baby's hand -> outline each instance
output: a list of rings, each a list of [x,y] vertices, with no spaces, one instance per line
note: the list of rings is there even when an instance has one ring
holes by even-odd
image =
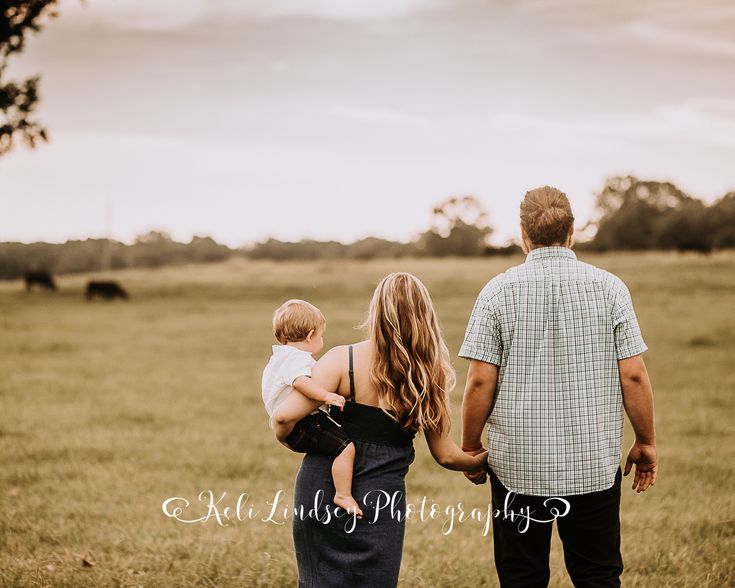
[[[324,402],[328,405],[333,406],[338,406],[342,411],[345,404],[346,399],[342,396],[335,393],[328,393],[326,398]]]

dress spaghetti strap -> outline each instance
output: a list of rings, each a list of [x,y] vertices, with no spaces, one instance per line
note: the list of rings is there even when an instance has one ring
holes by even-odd
[[[348,349],[349,361],[348,370],[349,376],[350,396],[348,401],[352,402],[356,402],[355,399],[354,369],[353,368],[353,346],[349,344]]]

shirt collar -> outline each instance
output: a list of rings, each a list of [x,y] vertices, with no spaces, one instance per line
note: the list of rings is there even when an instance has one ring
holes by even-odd
[[[553,258],[565,258],[575,260],[577,259],[576,255],[570,248],[559,246],[545,246],[533,250],[529,252],[526,258],[526,262],[529,262],[537,260]]]
[[[272,345],[272,349],[274,356],[275,354],[294,353],[303,353],[308,355],[312,354],[308,352],[289,345]]]

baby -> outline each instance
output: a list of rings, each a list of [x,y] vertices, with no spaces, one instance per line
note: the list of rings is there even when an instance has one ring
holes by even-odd
[[[282,439],[282,434],[293,427],[285,442],[296,451],[304,453],[317,453],[333,457],[332,474],[335,490],[334,503],[361,519],[363,514],[352,494],[352,478],[355,455],[355,446],[336,421],[329,416],[329,406],[345,407],[345,397],[327,391],[311,381],[311,368],[316,362],[312,356],[322,350],[326,321],[320,310],[306,301],[293,299],[286,302],[276,310],[273,316],[273,329],[275,337],[281,345],[272,345],[273,353],[264,371],[262,381],[262,395],[266,410],[270,418],[270,425]],[[323,402],[317,409],[312,411],[312,400]]]

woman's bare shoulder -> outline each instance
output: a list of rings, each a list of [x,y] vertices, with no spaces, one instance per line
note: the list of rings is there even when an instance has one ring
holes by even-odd
[[[366,340],[352,344],[338,345],[329,349],[328,351],[324,353],[321,360],[329,359],[327,360],[343,359],[348,357],[348,350],[351,345],[354,351],[360,350],[369,347],[370,341]]]
[[[339,359],[346,358],[348,353],[348,345],[339,345],[331,348],[323,354],[319,361],[321,362],[328,363]]]

